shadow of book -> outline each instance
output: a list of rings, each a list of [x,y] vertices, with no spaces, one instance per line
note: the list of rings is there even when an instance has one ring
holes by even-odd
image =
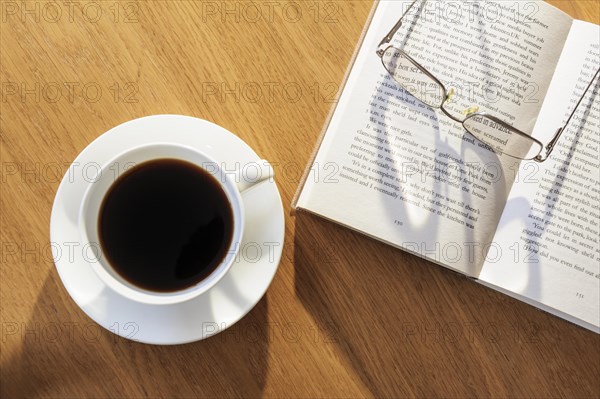
[[[426,263],[419,258],[307,213],[298,212],[296,218],[295,249],[295,285],[296,295],[321,328],[331,331],[339,359],[375,397],[426,397],[449,396],[463,397],[495,394],[501,396],[543,396],[569,389],[580,392],[581,388],[560,370],[576,370],[580,357],[570,353],[589,344],[593,334],[504,295],[477,284],[469,278],[435,265]],[[532,384],[506,384],[524,378],[528,381],[544,381],[543,386]],[[564,360],[559,370],[549,367],[558,357]],[[593,363],[595,353],[579,353]],[[562,342],[561,337],[568,332],[570,342]],[[592,392],[594,387],[583,387],[583,391]],[[528,370],[528,376],[522,376],[522,370]],[[538,367],[531,367],[532,358]]]

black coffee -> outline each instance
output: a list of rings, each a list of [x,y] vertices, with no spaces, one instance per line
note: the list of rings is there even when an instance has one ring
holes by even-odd
[[[173,292],[194,286],[212,273],[225,257],[231,244],[233,233],[233,212],[226,195],[217,179],[201,168],[188,162],[172,159],[159,159],[140,164],[128,170],[112,185],[101,206],[99,218],[99,234],[104,256],[119,275],[132,284],[146,290],[162,292]]]

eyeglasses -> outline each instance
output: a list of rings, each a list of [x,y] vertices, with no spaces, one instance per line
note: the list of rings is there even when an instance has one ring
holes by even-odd
[[[400,28],[405,17],[418,0],[415,0],[406,10],[398,22],[379,44],[377,54],[381,59],[385,68],[394,80],[405,90],[417,99],[432,108],[439,109],[447,116],[456,122],[461,123],[465,130],[498,153],[505,154],[518,159],[544,162],[550,155],[555,145],[571,120],[593,83],[600,74],[600,67],[592,79],[563,127],[559,128],[550,142],[545,146],[538,140],[525,133],[496,117],[483,112],[468,112],[464,120],[455,116],[444,106],[450,101],[454,94],[454,89],[449,90],[431,73],[403,50],[389,44]],[[477,107],[471,107],[471,111]]]

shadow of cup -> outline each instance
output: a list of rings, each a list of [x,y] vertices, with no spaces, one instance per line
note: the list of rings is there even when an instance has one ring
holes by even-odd
[[[155,346],[138,343],[118,336],[98,325],[86,316],[68,296],[55,273],[49,273],[31,314],[26,323],[2,321],[2,344],[20,348],[17,353],[12,353],[9,358],[2,357],[1,396],[13,398],[50,397],[108,397],[123,396],[134,397],[147,396],[194,397],[205,396],[261,396],[266,380],[269,342],[267,316],[267,300],[265,296],[248,315],[231,327],[216,335],[195,343],[172,346]]]

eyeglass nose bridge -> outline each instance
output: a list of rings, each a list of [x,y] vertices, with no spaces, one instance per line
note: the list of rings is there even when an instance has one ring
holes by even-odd
[[[477,114],[470,114],[466,117],[462,119],[457,117],[454,115],[449,111],[446,109],[445,104],[449,101],[446,99],[439,108],[447,117],[456,122],[462,124],[471,116]]]

